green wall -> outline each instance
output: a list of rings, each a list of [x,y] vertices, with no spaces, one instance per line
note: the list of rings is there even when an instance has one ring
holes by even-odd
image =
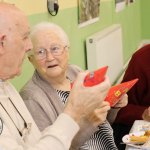
[[[54,17],[50,16],[48,13],[40,14],[29,16],[29,18],[31,25],[33,25],[41,21],[47,21],[54,22],[62,26],[67,33],[70,39],[71,44],[70,57],[70,63],[73,63],[83,68],[84,69],[86,69],[86,60],[85,45],[85,41],[86,37],[107,27],[111,25],[116,23],[120,23],[122,25],[123,37],[123,45],[124,63],[128,60],[131,55],[137,48],[141,40],[141,15],[140,17],[141,12],[141,2],[140,0],[136,0],[135,3],[131,4],[128,6],[123,10],[118,13],[115,12],[115,0],[108,0],[106,1],[102,1],[100,7],[100,20],[97,22],[82,28],[78,28],[78,10],[75,6],[75,8],[71,8],[59,11],[58,15]],[[26,81],[30,78],[33,72],[33,68],[27,60],[26,60],[23,66],[23,74],[19,77],[13,80],[12,81],[12,82],[18,90],[23,86]],[[143,6],[145,4],[143,3],[142,3]],[[144,32],[143,30],[142,33]]]
[[[142,38],[145,39],[150,39],[150,16],[149,18],[150,14],[150,0],[141,0],[141,13],[142,11],[141,15],[142,17],[141,18],[142,32]]]

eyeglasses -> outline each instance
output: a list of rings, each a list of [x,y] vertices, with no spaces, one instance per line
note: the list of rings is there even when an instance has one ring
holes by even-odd
[[[49,52],[54,56],[57,56],[62,55],[63,51],[64,53],[65,48],[69,47],[68,46],[64,46],[57,44],[59,45],[53,45],[49,48],[50,49],[40,48],[35,51],[35,55],[37,59],[42,60],[40,59],[45,59],[47,56]]]

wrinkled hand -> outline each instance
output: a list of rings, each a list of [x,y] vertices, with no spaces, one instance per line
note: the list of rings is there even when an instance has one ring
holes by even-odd
[[[93,125],[97,127],[97,126],[101,124],[105,121],[107,116],[108,110],[110,110],[110,106],[108,102],[104,101],[102,101],[102,102],[99,106],[99,107],[95,109],[89,117],[88,119]]]
[[[145,110],[142,115],[143,120],[150,121],[150,107],[149,107],[146,109]]]
[[[120,100],[112,107],[116,108],[120,108],[125,107],[128,103],[128,95],[126,94],[121,97],[120,96]]]
[[[88,118],[94,110],[98,107],[100,107],[102,102],[106,96],[107,93],[110,87],[110,83],[108,77],[105,77],[105,80],[101,83],[97,85],[90,87],[85,87],[83,84],[84,79],[88,72],[80,73],[79,74],[69,95],[69,99],[66,106],[64,110],[64,113],[66,113],[72,117],[77,123],[81,123],[79,122],[84,118]]]

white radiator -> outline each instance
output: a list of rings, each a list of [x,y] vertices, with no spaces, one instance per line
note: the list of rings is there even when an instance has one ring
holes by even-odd
[[[108,70],[107,74],[109,77],[112,84],[116,81],[117,78],[121,73],[123,69],[123,57],[122,38],[122,34],[121,27],[119,24],[115,24],[110,27],[107,28],[93,35],[92,35],[86,39],[87,58],[87,60],[88,70],[93,71],[91,70],[95,70],[103,66],[107,66],[106,65],[109,67]]]

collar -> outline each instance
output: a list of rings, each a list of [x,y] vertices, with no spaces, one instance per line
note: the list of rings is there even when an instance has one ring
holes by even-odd
[[[2,79],[0,79],[0,82],[4,82],[4,80]]]

